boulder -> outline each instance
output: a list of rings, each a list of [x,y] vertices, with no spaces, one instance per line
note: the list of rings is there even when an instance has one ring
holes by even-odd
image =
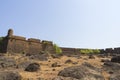
[[[65,64],[69,63],[73,63],[74,62],[70,59],[69,59],[65,61]]]
[[[97,57],[100,58],[105,58],[105,55],[103,54],[98,54]]]
[[[109,73],[110,75],[110,80],[120,80],[120,64],[118,63],[110,62],[106,62],[105,64],[104,62],[103,69],[103,70]]]
[[[31,55],[29,58],[31,59],[43,61],[47,61],[48,59],[49,58],[45,55],[47,54],[40,54],[42,55],[38,54],[34,54],[36,55]]]
[[[54,58],[59,58],[64,55],[62,54],[51,54],[51,57]]]
[[[4,72],[0,72],[0,80],[22,80],[22,78],[20,74],[16,72],[10,71],[2,71]]]
[[[28,56],[30,60],[31,59],[43,61],[47,61],[49,56],[49,53],[48,53],[44,51],[41,52],[37,54],[32,53],[34,54],[31,53],[27,53],[26,56]]]
[[[101,59],[101,62],[110,62],[110,60],[108,59]]]
[[[120,70],[120,64],[119,63],[109,62],[105,62],[103,66],[103,67],[105,70],[109,70],[115,72],[119,70]]]
[[[62,65],[60,65],[56,62],[52,64],[51,67],[60,67]]]
[[[32,63],[28,65],[25,69],[25,71],[31,72],[35,72],[39,70],[40,70],[40,65],[37,63]]]
[[[89,59],[94,59],[96,58],[92,55],[89,55]]]
[[[88,63],[85,63],[79,66],[75,66],[64,68],[64,70],[61,70],[58,74],[58,76],[67,77],[69,77],[81,80],[104,80],[104,78],[101,73],[101,70],[100,69],[93,66]]]
[[[114,56],[113,58],[112,56],[111,62],[113,62],[120,63],[120,56]]]
[[[114,75],[116,76],[112,76],[111,75],[110,80],[120,80],[120,75]]]
[[[73,78],[69,77],[65,77],[59,76],[52,79],[53,80],[80,80],[78,79]]]
[[[0,68],[8,68],[9,67],[14,68],[16,65],[16,61],[14,59],[3,56],[0,56]]]
[[[71,64],[75,64],[73,65],[78,64],[78,62],[74,62]]]
[[[17,66],[17,68],[24,69],[30,64],[34,62],[28,61],[23,61],[25,62],[20,62]]]

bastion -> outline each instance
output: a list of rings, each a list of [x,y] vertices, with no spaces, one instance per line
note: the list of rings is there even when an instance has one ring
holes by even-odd
[[[2,42],[4,43],[1,45],[2,51],[1,52],[7,53],[5,52],[13,53],[11,52],[18,53],[40,53],[40,51],[46,51],[44,50],[51,52],[55,51],[54,50],[53,47],[53,43],[51,41],[47,41],[46,40],[47,44],[42,43],[45,42],[38,39],[32,38],[30,38],[26,40],[26,38],[21,36],[18,36],[14,35],[14,31],[11,29],[9,29],[8,32],[7,36],[5,37],[4,38]]]

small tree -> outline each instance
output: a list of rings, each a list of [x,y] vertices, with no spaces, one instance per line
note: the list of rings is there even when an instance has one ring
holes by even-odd
[[[62,52],[61,48],[57,45],[55,43],[53,46],[55,50],[55,51],[57,54],[61,54]]]

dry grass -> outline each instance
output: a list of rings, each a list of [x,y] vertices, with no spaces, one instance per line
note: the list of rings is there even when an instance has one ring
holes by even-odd
[[[80,65],[85,62],[87,62],[94,66],[99,67],[97,68],[101,68],[103,64],[101,61],[102,58],[99,58],[95,56],[95,59],[88,59],[88,56],[82,56],[82,58],[78,59],[79,58],[71,57],[63,56],[60,58],[52,58],[50,57],[48,61],[38,61],[34,60],[34,62],[36,62],[40,64],[40,68],[42,69],[36,72],[27,72],[23,70],[18,70],[21,75],[22,75],[23,79],[23,80],[27,80],[29,78],[33,78],[33,80],[37,80],[37,78],[44,78],[46,80],[52,80],[52,78],[57,77],[58,72],[62,70],[67,67],[73,66]],[[13,57],[16,61],[18,65],[20,62],[29,61],[29,58],[21,56],[20,54],[14,55],[6,54],[5,56],[9,57]],[[102,74],[105,78],[105,80],[109,80],[108,79],[110,75],[104,71],[102,71]],[[71,64],[65,64],[66,59],[67,60],[70,59],[74,62],[78,62],[78,64],[74,64],[70,63]],[[56,62],[60,65],[62,66],[60,67],[52,67],[50,66],[54,63]],[[52,70],[54,69],[55,71]]]

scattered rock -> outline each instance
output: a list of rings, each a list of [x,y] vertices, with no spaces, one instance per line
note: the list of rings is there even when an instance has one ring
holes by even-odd
[[[109,80],[120,80],[120,75],[114,75],[116,76],[111,76]]]
[[[96,58],[92,55],[89,55],[89,59],[94,59]]]
[[[27,78],[27,80],[35,80],[32,78]],[[26,80],[26,79],[25,78],[25,80]]]
[[[62,65],[58,65],[58,63],[56,62],[52,64],[51,67],[60,67]]]
[[[110,62],[110,60],[108,59],[101,59],[101,62]]]
[[[54,58],[59,58],[63,55],[61,54],[51,54],[51,57]]]
[[[70,55],[69,57],[73,57],[79,59],[81,59],[82,58],[80,54],[75,54],[77,55],[72,54],[74,55]]]
[[[119,76],[120,72],[120,64],[118,63],[111,62],[108,62],[104,63],[103,67],[104,71],[108,72],[110,75],[110,80],[120,80],[120,74]]]
[[[55,71],[57,69],[52,69],[52,71]]]
[[[88,58],[83,58],[83,60],[88,60]]]
[[[110,71],[109,74],[113,74],[115,72]]]
[[[30,53],[28,53],[25,55],[29,57],[29,59],[33,59],[43,61],[47,61],[49,56],[49,53],[48,53],[44,51],[42,52],[38,53],[40,54],[36,54],[32,53],[34,54]]]
[[[45,80],[45,79],[40,77],[38,78],[36,79],[38,80]]]
[[[16,66],[19,68],[24,69],[30,64],[34,62],[29,61],[25,61],[20,63]]]
[[[69,63],[73,63],[74,62],[70,59],[69,59],[65,61],[65,64]]]
[[[101,72],[101,69],[93,66],[89,63],[87,62],[85,62],[81,65],[88,68],[92,70],[94,70],[98,72]]]
[[[58,76],[69,77],[76,78],[74,79],[88,80],[104,80],[104,78],[101,73],[100,69],[93,66],[88,63],[85,63],[79,66],[75,66],[66,68],[63,69],[65,70],[60,71],[58,74]]]
[[[105,58],[105,55],[103,54],[98,54],[97,57],[101,58]]]
[[[25,69],[25,71],[34,72],[40,70],[40,65],[37,63],[32,63],[28,65]]]
[[[120,63],[120,56],[114,56],[113,58],[112,56],[111,62],[113,62]]]
[[[48,58],[47,54],[43,54],[39,55],[41,54],[38,54],[30,56],[30,59],[33,59],[43,61],[47,61],[48,59]]]
[[[80,80],[78,79],[73,78],[69,77],[65,77],[59,76],[52,79],[53,80]]]
[[[0,56],[0,68],[8,68],[9,67],[14,68],[16,65],[16,63],[14,59],[2,56]]]
[[[52,62],[50,60],[47,62]]]
[[[120,64],[119,63],[107,62],[106,63],[105,62],[103,67],[106,71],[110,72],[111,71],[115,73],[119,73],[118,72],[120,73]]]
[[[0,80],[22,80],[22,78],[20,74],[16,72],[10,71],[3,71],[5,72],[0,72]]]
[[[78,64],[78,62],[74,62],[71,64]]]

